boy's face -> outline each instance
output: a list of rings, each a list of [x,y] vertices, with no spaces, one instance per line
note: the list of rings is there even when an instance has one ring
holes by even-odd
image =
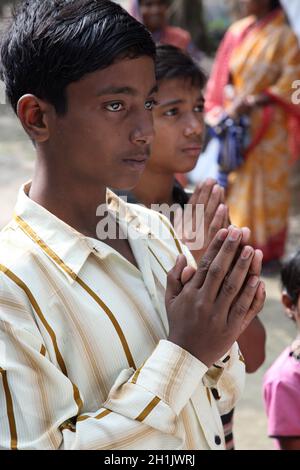
[[[157,96],[158,105],[154,109],[154,119],[155,137],[151,147],[151,158],[147,166],[155,171],[157,171],[171,174],[176,173],[184,173],[192,170],[196,164],[202,149],[204,133],[204,120],[203,113],[204,101],[202,91],[197,86],[191,86],[190,80],[179,79],[165,80],[159,83],[159,90]]]
[[[140,4],[140,10],[142,18],[144,25],[152,32],[156,31],[164,27],[166,21],[167,5],[166,1],[162,0],[142,0]]]
[[[87,185],[93,183],[118,189],[130,189],[136,185],[149,157],[150,151],[150,146],[153,136],[153,125],[152,108],[156,86],[154,63],[151,58],[146,56],[136,59],[125,59],[118,62],[105,69],[87,75],[79,81],[71,84],[67,87],[67,112],[64,116],[60,116],[55,113],[50,125],[49,136],[49,144],[55,153],[55,147],[63,159],[59,171],[66,171],[82,181],[86,180]]]

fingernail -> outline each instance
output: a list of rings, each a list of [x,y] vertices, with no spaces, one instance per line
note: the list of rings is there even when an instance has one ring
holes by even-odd
[[[217,213],[220,214],[223,212],[224,212],[224,210],[226,206],[224,204],[220,204],[218,208]]]
[[[248,283],[250,286],[254,288],[255,287],[258,285],[259,279],[257,276],[253,276],[249,279]]]
[[[210,178],[206,180],[205,185],[208,187],[213,186],[211,185],[216,184],[216,181],[213,179]]]
[[[247,233],[247,235],[251,234],[251,232],[249,228],[247,227],[243,227],[242,229],[243,233]]]
[[[235,241],[239,240],[239,239],[241,236],[241,231],[238,229],[234,229],[230,231],[229,238],[230,241]]]
[[[218,185],[215,185],[213,188],[213,189],[212,193],[215,194],[219,193],[220,189]]]
[[[219,232],[218,239],[221,241],[225,241],[227,237],[228,233],[228,231],[227,230],[223,230]]]
[[[249,259],[250,257],[253,253],[253,249],[250,247],[245,247],[242,252],[241,258],[245,260]]]

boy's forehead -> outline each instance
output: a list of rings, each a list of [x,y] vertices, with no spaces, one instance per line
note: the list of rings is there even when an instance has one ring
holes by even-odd
[[[107,89],[111,89],[126,88],[137,89],[149,88],[149,92],[152,87],[157,87],[156,82],[154,61],[151,57],[143,56],[138,58],[132,59],[127,58],[121,59],[104,68],[88,74],[78,82],[75,82],[69,86],[74,89],[78,85],[80,88],[92,91],[96,90],[98,95]]]
[[[179,77],[180,78],[166,79],[158,83],[158,92],[159,96],[170,96],[174,95],[187,96],[187,97],[192,96],[198,96],[199,98],[203,98],[203,89],[199,85],[193,84],[191,79],[187,78],[183,78]]]

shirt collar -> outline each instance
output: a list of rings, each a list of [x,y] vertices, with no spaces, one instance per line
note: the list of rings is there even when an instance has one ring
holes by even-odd
[[[14,214],[14,222],[43,250],[46,255],[54,261],[61,271],[66,275],[71,283],[75,280],[84,264],[91,253],[94,252],[94,248],[92,239],[85,236],[74,229],[28,197],[31,182],[27,182],[20,189]],[[130,227],[127,237],[130,237],[130,230],[132,230],[141,236],[146,236],[150,233],[149,229],[140,219],[131,206],[116,196],[113,192],[107,189],[107,205],[110,212],[119,223],[123,229]],[[101,242],[97,244],[97,256],[104,257],[108,255],[110,251],[109,246]],[[100,245],[103,249],[99,250]]]

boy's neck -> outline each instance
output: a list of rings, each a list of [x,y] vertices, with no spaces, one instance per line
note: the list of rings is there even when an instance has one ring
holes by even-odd
[[[95,238],[96,236],[96,227],[100,220],[99,216],[96,215],[97,208],[102,204],[106,204],[106,187],[88,182],[81,179],[71,179],[68,173],[68,169],[52,172],[47,170],[43,165],[37,164],[35,170],[29,194],[30,198],[67,224],[84,235]]]
[[[139,181],[138,185],[132,191],[137,200],[145,206],[150,208],[152,204],[166,204],[173,205],[173,197],[174,175],[166,173],[152,171],[150,168],[146,168]]]

